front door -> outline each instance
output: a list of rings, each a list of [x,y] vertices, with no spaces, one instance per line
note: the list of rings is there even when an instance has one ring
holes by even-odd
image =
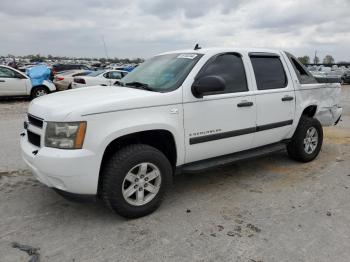
[[[190,87],[186,88],[186,92],[185,97],[190,96],[189,101],[184,101],[184,123],[185,129],[186,163],[192,162],[218,156],[232,153],[250,148],[253,141],[256,117],[256,107],[255,96],[249,88],[250,84],[246,76],[246,72],[244,64],[248,61],[244,62],[241,55],[237,53],[223,53],[212,57],[201,70],[197,76],[196,79],[206,76],[220,76],[225,80],[226,86],[225,90],[219,93],[207,94],[200,98],[194,97],[190,92]]]
[[[25,95],[26,93],[26,79],[23,79],[18,77],[18,73],[13,70],[10,69],[5,67],[0,67],[0,95],[3,96],[10,96]]]

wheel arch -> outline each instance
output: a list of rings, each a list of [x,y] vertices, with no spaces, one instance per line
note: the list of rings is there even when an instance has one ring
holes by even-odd
[[[305,115],[309,117],[314,117],[316,114],[318,106],[316,104],[312,104],[307,106],[306,106],[303,111],[302,114],[303,115]]]
[[[153,129],[151,130],[141,131],[128,134],[118,137],[109,142],[104,151],[101,162],[99,171],[98,188],[98,195],[100,192],[101,182],[103,179],[103,168],[107,160],[109,160],[113,153],[129,144],[146,144],[156,148],[162,152],[168,159],[172,166],[175,171],[178,155],[175,137],[169,130],[163,129]]]
[[[40,88],[44,88],[48,93],[48,94],[52,92],[50,90],[47,86],[43,85],[36,85],[38,86],[34,86],[31,88],[30,95],[33,99],[33,93],[34,93],[36,89]]]

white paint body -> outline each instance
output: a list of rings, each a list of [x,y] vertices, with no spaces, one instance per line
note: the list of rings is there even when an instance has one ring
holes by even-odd
[[[20,78],[18,77],[1,77],[0,75],[0,97],[23,96],[30,96],[33,88],[30,78],[25,74],[20,71],[10,67],[6,66],[0,65],[0,68],[5,68],[14,72],[17,76],[21,76]],[[52,92],[56,90],[56,88],[54,84],[50,81],[45,80],[42,85],[47,87],[50,92]]]
[[[79,76],[74,78],[84,79],[85,83],[78,83],[73,80],[72,85],[71,83],[72,89],[74,89],[84,87],[100,85],[103,86],[110,86],[114,85],[116,81],[117,81],[123,77],[121,74],[127,74],[128,72],[121,70],[107,70],[96,76],[88,76],[90,75],[84,76]],[[121,78],[114,78],[112,79],[108,77],[108,74],[112,73],[114,72],[121,75]]]
[[[66,150],[43,147],[39,148],[31,144],[25,136],[21,138],[23,158],[38,179],[46,185],[76,194],[96,194],[102,158],[105,150],[112,141],[125,135],[148,130],[167,130],[174,136],[177,155],[176,166],[270,144],[291,138],[296,128],[303,110],[310,105],[317,105],[316,116],[323,125],[332,125],[340,117],[342,110],[339,106],[341,88],[339,84],[311,84],[301,85],[285,53],[281,51],[256,49],[204,49],[195,51],[191,50],[179,51],[173,53],[197,53],[204,54],[178,89],[165,93],[152,92],[124,87],[94,87],[72,90],[36,99],[30,104],[28,113],[44,120],[44,125],[42,129],[29,125],[28,129],[40,135],[43,146],[46,121],[62,122],[87,121],[87,129],[83,149],[77,150]],[[197,98],[192,94],[191,87],[195,77],[204,64],[213,56],[225,52],[235,52],[241,54],[245,68],[249,91],[245,92],[213,95]],[[287,88],[261,91],[257,90],[255,77],[248,52],[267,52],[280,55],[288,80]],[[192,145],[188,142],[193,134],[202,131],[219,129],[224,132],[264,125],[285,120],[293,120],[293,124],[277,128]],[[254,106],[238,108],[237,104],[244,100],[253,102]],[[281,99],[286,95],[294,96],[294,100],[281,102]],[[36,155],[31,154],[35,150],[39,150]]]

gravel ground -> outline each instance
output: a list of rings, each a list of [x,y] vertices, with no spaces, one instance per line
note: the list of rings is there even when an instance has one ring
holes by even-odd
[[[343,104],[345,110],[343,120],[337,127],[326,128],[324,145],[321,153],[315,161],[305,164],[300,164],[289,159],[285,153],[281,153],[246,162],[194,175],[181,175],[176,177],[171,191],[160,209],[146,217],[134,220],[127,220],[113,214],[100,203],[80,204],[66,201],[49,189],[37,182],[27,170],[20,157],[18,139],[28,102],[24,101],[0,101],[0,151],[0,261],[26,261],[30,258],[26,253],[11,247],[11,242],[18,242],[40,248],[41,261],[243,261],[254,262],[261,261],[349,261],[350,251],[350,85],[344,87]]]

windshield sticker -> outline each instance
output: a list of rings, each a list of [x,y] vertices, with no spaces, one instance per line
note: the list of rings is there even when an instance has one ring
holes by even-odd
[[[179,58],[193,59],[198,56],[196,55],[198,54],[180,54],[180,55],[176,57]]]

